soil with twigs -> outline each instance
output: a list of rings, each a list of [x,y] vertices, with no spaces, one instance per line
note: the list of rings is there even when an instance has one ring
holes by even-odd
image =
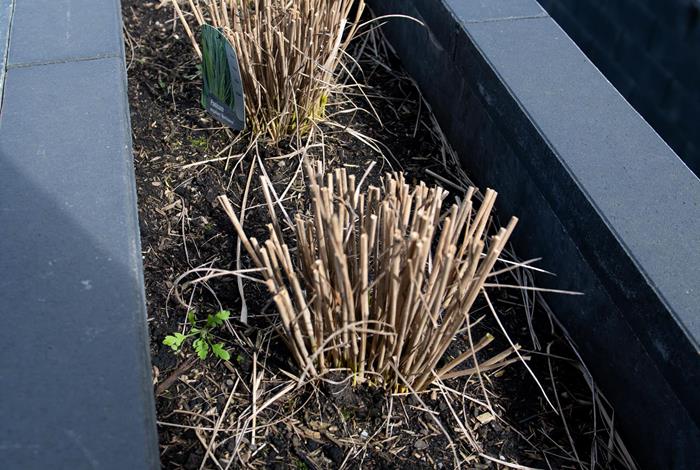
[[[306,155],[324,161],[327,169],[344,168],[359,179],[374,161],[375,165],[366,184],[377,184],[383,171],[402,170],[410,182],[440,183],[455,194],[467,183],[414,84],[405,74],[378,32],[361,36],[353,50],[362,68],[352,67],[353,76],[360,85],[340,89],[327,113],[332,122],[317,127],[313,143],[302,137],[270,146],[230,132],[208,117],[198,104],[201,84],[196,57],[168,2],[123,2],[131,111],[153,367],[163,468],[454,468],[459,464],[464,468],[629,468],[628,455],[606,421],[613,413],[599,394],[592,392],[584,368],[552,319],[540,295],[513,289],[492,290],[493,311],[484,298],[477,300],[471,318],[481,320],[471,329],[475,339],[489,333],[497,339],[478,358],[486,358],[510,346],[493,312],[528,361],[520,362],[476,376],[443,380],[423,393],[388,394],[381,388],[354,385],[345,373],[334,373],[300,387],[295,386],[296,365],[274,329],[278,316],[267,292],[259,284],[243,281],[243,300],[235,277],[213,277],[214,271],[253,267],[243,249],[239,258],[233,227],[216,199],[226,194],[237,211],[246,206],[244,225],[247,234],[265,241],[270,220],[261,191],[261,177],[270,181],[290,217],[309,208],[298,147],[307,144]],[[189,310],[201,318],[222,309],[231,310],[233,319],[215,333],[231,354],[230,362],[197,359],[189,344],[180,355],[161,343],[166,335],[182,330]],[[497,276],[505,284],[530,284],[527,270],[520,268]],[[468,347],[466,331],[460,331],[446,354],[454,358]],[[248,324],[237,321],[244,305],[247,311]]]

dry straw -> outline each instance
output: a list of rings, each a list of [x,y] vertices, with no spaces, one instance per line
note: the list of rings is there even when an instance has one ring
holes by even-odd
[[[297,131],[303,132],[310,128],[311,123],[323,117],[329,94],[335,82],[335,73],[348,45],[355,34],[360,16],[364,9],[364,0],[186,0],[172,0],[173,5],[197,53],[201,57],[194,26],[208,23],[220,29],[229,39],[237,52],[246,98],[246,112],[254,133],[260,132],[277,141]],[[185,12],[179,3],[184,4]]]
[[[470,310],[518,221],[514,218],[494,236],[488,237],[487,230],[496,193],[488,189],[478,210],[474,208],[474,187],[444,214],[441,209],[448,192],[439,187],[428,188],[423,182],[411,189],[401,174],[386,174],[382,188],[370,186],[366,192],[356,186],[355,177],[340,169],[323,177],[320,168],[314,169],[307,165],[312,207],[310,217],[296,216],[294,230],[297,248],[291,249],[284,241],[271,198],[266,197],[272,222],[269,226],[270,238],[263,243],[247,236],[229,200],[223,195],[219,199],[253,262],[262,270],[265,282],[280,314],[282,334],[305,375],[318,376],[337,366],[351,369],[359,380],[370,380],[388,387],[409,385],[416,390],[423,390],[437,377],[445,379],[498,368],[517,359],[510,358],[517,345],[480,363],[476,363],[476,354],[494,339],[488,334],[475,343],[468,342],[467,350],[449,362],[438,366],[457,333],[465,327],[470,339]],[[472,367],[458,370],[469,359]]]

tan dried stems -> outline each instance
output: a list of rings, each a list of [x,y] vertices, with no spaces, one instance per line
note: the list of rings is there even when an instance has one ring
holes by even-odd
[[[401,174],[386,174],[382,188],[370,186],[367,191],[361,191],[354,177],[342,169],[323,176],[319,167],[314,169],[306,165],[313,212],[308,218],[296,215],[294,230],[296,249],[291,250],[284,241],[271,196],[264,191],[272,222],[269,226],[270,238],[262,244],[246,235],[229,200],[223,195],[219,199],[253,262],[259,267],[280,314],[282,334],[304,375],[319,376],[336,367],[351,368],[359,381],[368,380],[393,388],[409,385],[417,391],[424,390],[436,377],[445,379],[493,369],[514,361],[510,356],[518,346],[512,347],[478,364],[475,355],[494,339],[488,334],[475,343],[471,342],[470,310],[518,221],[514,218],[493,237],[486,234],[496,193],[488,189],[478,211],[474,207],[474,187],[444,214],[441,209],[448,192],[439,187],[428,188],[423,182],[411,189]],[[455,336],[465,325],[469,340],[467,350],[442,367],[436,368]],[[473,367],[455,370],[470,359]]]
[[[357,31],[358,22],[364,9],[364,0],[186,0],[171,0],[197,54],[201,56],[194,27],[208,23],[220,29],[231,42],[237,52],[245,94],[247,119],[254,132],[266,135],[275,142],[298,131],[303,133],[310,129],[312,123],[323,118],[329,94],[335,82],[335,73],[347,47]],[[354,4],[356,7],[353,20],[348,17]],[[184,3],[187,15],[177,2]]]

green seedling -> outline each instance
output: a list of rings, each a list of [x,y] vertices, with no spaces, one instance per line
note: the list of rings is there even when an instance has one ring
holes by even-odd
[[[342,408],[340,412],[340,413],[342,417],[343,421],[348,422],[354,417],[354,413],[350,410],[343,408]]]
[[[193,146],[202,150],[206,150],[208,147],[208,142],[206,138],[204,137],[198,137],[194,138],[194,137],[190,139],[190,144]]]
[[[210,353],[222,360],[226,361],[230,361],[230,353],[226,350],[225,345],[221,342],[215,342],[216,338],[213,331],[223,325],[224,322],[230,318],[230,311],[222,310],[213,315],[209,314],[206,321],[198,321],[194,311],[188,312],[187,318],[189,330],[187,334],[176,332],[165,337],[163,344],[170,347],[175,352],[180,352],[188,339],[195,338],[192,342],[193,349],[201,360],[206,360]]]
[[[295,464],[296,469],[299,470],[308,470],[309,468],[307,464],[303,461],[298,459],[296,459]]]

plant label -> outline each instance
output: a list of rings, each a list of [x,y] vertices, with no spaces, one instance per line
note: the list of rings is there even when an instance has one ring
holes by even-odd
[[[202,96],[202,105],[212,117],[234,130],[243,130],[245,126],[245,107],[243,87],[237,55],[232,45],[220,30],[206,23],[202,28],[201,34],[202,54],[202,77],[203,81]]]

